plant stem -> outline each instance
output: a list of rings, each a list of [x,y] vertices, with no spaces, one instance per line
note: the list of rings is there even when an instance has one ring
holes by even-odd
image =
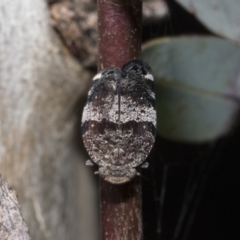
[[[109,67],[114,66],[121,67],[122,64],[129,60],[139,57],[141,49],[141,34],[142,2],[139,0],[98,0],[98,20],[99,42],[99,53],[98,66],[99,70]]]
[[[127,61],[139,57],[141,49],[141,34],[142,2],[139,0],[98,0],[98,19],[99,41],[98,69],[101,70],[108,67],[120,67]],[[142,219],[141,184],[141,177],[136,177],[131,182],[121,185],[115,185],[108,183],[100,178],[100,201],[101,213],[102,235],[102,240],[138,240],[142,239]]]
[[[108,183],[101,179],[100,180],[101,221],[102,229],[102,240],[138,240],[142,239],[142,217],[141,210],[142,206],[141,197],[141,179],[138,177],[130,182],[122,185],[115,185]]]

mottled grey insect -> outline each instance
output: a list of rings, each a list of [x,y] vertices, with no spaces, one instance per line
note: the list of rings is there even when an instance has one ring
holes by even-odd
[[[121,184],[130,181],[134,176],[139,175],[136,169],[139,165],[145,166],[148,164],[143,164],[154,144],[156,132],[156,121],[155,98],[153,77],[151,69],[147,64],[140,60],[131,60],[123,65],[121,69],[117,68],[109,68],[105,69],[96,75],[93,79],[92,85],[89,91],[87,101],[83,111],[82,120],[82,134],[85,147],[91,159],[85,163],[92,166],[94,161],[99,167],[98,174],[107,181],[114,184]]]

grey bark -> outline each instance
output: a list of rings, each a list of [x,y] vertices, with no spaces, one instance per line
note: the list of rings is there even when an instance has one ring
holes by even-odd
[[[10,185],[16,190],[22,210],[23,216],[29,228],[32,239],[37,240],[51,239],[66,240],[86,239],[88,240],[97,239],[97,224],[94,206],[96,194],[92,171],[88,174],[83,162],[86,156],[82,154],[82,149],[80,144],[79,117],[75,109],[81,110],[84,95],[90,76],[62,45],[51,28],[47,3],[43,0],[11,0],[0,0],[0,172]]]
[[[7,239],[10,240],[30,240],[30,238],[28,233],[28,229],[25,222],[23,220],[20,211],[20,207],[16,196],[16,192],[14,190],[10,189],[6,182],[2,179],[1,175],[0,174],[0,239],[3,240]]]

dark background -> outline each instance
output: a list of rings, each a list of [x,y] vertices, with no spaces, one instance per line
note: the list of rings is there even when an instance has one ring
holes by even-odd
[[[240,170],[239,155],[240,129],[239,127],[229,136],[210,144],[200,145],[182,144],[164,140],[158,136],[154,149],[148,159],[150,163],[149,170],[142,170],[143,194],[143,219],[144,239],[149,240],[166,240],[170,239],[189,240],[215,240],[227,239],[231,240],[240,239],[240,194],[239,196],[240,183],[239,176]],[[192,35],[214,35],[209,31],[190,14],[174,1],[168,1],[168,5],[170,10],[170,16],[162,22],[144,26],[143,33],[143,42],[158,37],[167,36]],[[182,223],[179,233],[175,239],[173,236],[175,232],[176,236],[176,227],[179,217],[183,217]],[[184,202],[186,207],[186,213],[184,217],[182,211]],[[164,173],[166,174],[165,183],[163,177]],[[165,190],[165,198],[161,193]]]

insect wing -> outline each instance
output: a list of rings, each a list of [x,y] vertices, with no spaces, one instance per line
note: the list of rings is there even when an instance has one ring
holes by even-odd
[[[127,154],[125,161],[127,163],[132,167],[136,167],[144,162],[151,150],[155,141],[156,129],[156,121],[155,98],[153,77],[151,69],[148,65],[140,60],[132,60],[123,65],[122,70],[122,79],[120,84],[121,90],[121,97],[120,106],[121,112],[120,117],[122,133],[122,144]]]
[[[82,135],[84,144],[87,151],[92,160],[99,165],[104,165],[108,164],[109,154],[111,151],[112,147],[116,145],[117,137],[116,138],[117,126],[116,122],[118,119],[118,106],[117,83],[120,78],[120,69],[116,68],[108,68],[99,73],[93,78],[93,82],[88,94],[88,98],[85,106],[83,111],[82,122]]]

